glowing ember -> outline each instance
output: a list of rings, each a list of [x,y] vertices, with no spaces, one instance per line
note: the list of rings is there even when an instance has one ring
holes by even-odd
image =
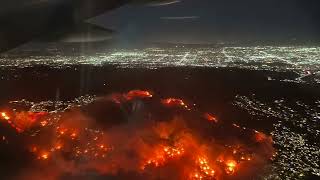
[[[74,139],[77,137],[77,133],[76,132],[72,132],[70,135],[71,138]]]
[[[48,152],[45,152],[41,153],[41,155],[37,158],[43,160],[47,160],[49,157],[49,153]]]
[[[237,162],[233,160],[228,160],[226,163],[226,169],[225,170],[227,174],[234,174],[237,164]]]
[[[176,107],[174,106],[178,107],[181,107],[188,108],[188,107],[184,102],[183,100],[174,98],[169,98],[161,100],[161,103],[166,106],[169,107]]]
[[[203,117],[209,121],[211,121],[217,123],[218,121],[214,116],[208,113],[205,113],[204,115],[205,116]]]
[[[63,144],[57,143],[55,147],[56,150],[58,150],[62,149],[63,146],[61,145]]]
[[[45,121],[41,121],[40,124],[40,125],[44,127],[45,126],[48,124],[48,121],[44,120]]]
[[[6,112],[1,112],[1,117],[5,120],[10,120],[10,118],[7,114]]]
[[[198,157],[196,163],[196,164],[198,167],[198,171],[195,171],[197,172],[191,174],[191,179],[211,179],[215,177],[215,171],[211,165],[209,163],[207,158],[205,157]]]
[[[255,134],[255,140],[258,142],[262,142],[268,140],[272,141],[272,138],[267,136],[267,135],[261,132],[254,130]]]
[[[237,128],[242,128],[240,126],[234,123],[232,125]]]

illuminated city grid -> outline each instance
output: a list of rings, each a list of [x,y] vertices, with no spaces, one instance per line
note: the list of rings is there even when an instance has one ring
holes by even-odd
[[[150,68],[173,67],[234,67],[258,70],[260,69],[282,71],[289,70],[318,72],[320,68],[320,47],[282,47],[266,46],[264,47],[216,47],[208,48],[194,47],[196,48],[184,47],[156,48],[135,49],[131,50],[123,49],[109,49],[104,52],[85,54],[80,53],[71,55],[65,55],[62,51],[55,48],[47,48],[47,52],[35,53],[31,50],[27,51],[20,50],[18,54],[13,52],[0,55],[0,67],[28,67],[38,65],[45,65],[57,68],[61,68],[74,65],[91,65],[98,66],[111,65],[120,68]]]

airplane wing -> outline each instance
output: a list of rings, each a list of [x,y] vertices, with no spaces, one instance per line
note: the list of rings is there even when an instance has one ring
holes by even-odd
[[[105,30],[93,25],[86,24],[85,20],[96,16],[121,6],[128,3],[139,3],[143,4],[156,3],[167,3],[174,0],[2,0],[0,3],[0,53],[14,48],[36,38],[45,37],[52,40],[56,37],[58,41],[72,42],[89,41],[97,41],[107,39],[113,31]]]
[[[76,1],[72,0],[37,0],[38,3],[19,5],[20,0],[11,0],[16,2],[16,8],[6,8],[0,12],[0,53],[13,48],[19,45],[27,42],[35,38],[44,37],[46,36],[51,37],[57,36],[57,38],[63,39],[62,33],[67,33],[67,39],[72,40],[77,37],[70,37],[72,32],[73,31],[79,34],[84,33],[85,30],[93,29],[96,30],[99,28],[89,28],[90,26],[83,23],[86,19],[90,18],[125,4],[125,0],[105,0],[105,2],[97,0],[80,0]],[[99,32],[101,35],[101,28]],[[23,1],[29,1],[27,0],[21,0]]]

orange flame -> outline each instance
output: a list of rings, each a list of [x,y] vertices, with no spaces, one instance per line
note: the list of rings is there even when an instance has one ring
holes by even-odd
[[[127,100],[131,100],[135,98],[150,98],[154,96],[148,91],[136,90],[132,90],[128,92],[125,96]]]
[[[24,130],[28,129],[34,125],[36,121],[37,121],[48,114],[47,112],[31,112],[21,111],[23,112],[19,112],[15,113],[10,116],[5,112],[1,112],[1,118],[2,118],[7,121],[10,125],[11,126],[19,132],[23,132]],[[44,121],[39,124],[44,125],[45,122]]]
[[[7,114],[6,112],[1,112],[1,117],[5,120],[10,120],[10,118]]]
[[[45,151],[43,151],[38,158],[38,159],[43,160],[48,160],[49,156],[49,152]]]
[[[225,169],[226,173],[231,175],[234,174],[237,166],[237,162],[234,160],[228,160],[226,163],[226,168]]]
[[[258,142],[268,141],[272,142],[273,141],[271,136],[267,136],[267,135],[261,132],[254,130],[255,134],[255,140]]]
[[[181,107],[188,108],[188,107],[184,102],[183,100],[174,98],[169,98],[165,99],[162,99],[161,102],[164,106],[171,107],[176,107],[174,106],[178,107]]]
[[[182,147],[174,148],[176,147],[164,146],[161,145],[159,148],[156,148],[154,153],[152,157],[146,160],[143,164],[141,169],[143,170],[144,169],[148,166],[154,166],[156,167],[164,165],[168,160],[177,158],[181,157],[184,153],[184,149]]]

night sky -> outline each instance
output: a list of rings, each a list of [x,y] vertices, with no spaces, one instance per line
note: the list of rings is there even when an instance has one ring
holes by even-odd
[[[320,36],[320,13],[319,9],[320,1],[316,0],[183,0],[183,1],[164,6],[127,5],[100,16],[93,21],[117,32],[115,38],[120,41],[133,42],[137,41],[142,42],[167,42],[190,43],[207,43],[224,42],[265,40],[272,41],[317,41]]]

